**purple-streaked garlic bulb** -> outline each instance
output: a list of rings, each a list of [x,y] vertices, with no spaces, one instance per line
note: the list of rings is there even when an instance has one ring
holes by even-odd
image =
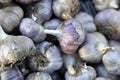
[[[9,6],[3,9],[0,9],[0,24],[6,32],[10,32],[19,25],[21,19],[23,18],[23,13],[24,15],[22,8],[21,8],[18,6]]]
[[[44,30],[45,33],[50,34],[56,36],[59,41],[62,51],[67,54],[71,54],[75,53],[78,48],[84,41],[85,37],[85,33],[80,23],[77,21],[73,19],[69,20],[67,20],[62,23],[61,24],[56,30],[46,30],[48,29]]]
[[[24,80],[24,78],[21,73],[19,69],[17,67],[13,67],[13,68],[8,69],[1,72],[0,75],[1,79],[0,80]]]
[[[86,35],[86,39],[84,43],[80,48],[79,50],[79,54],[80,58],[88,62],[94,63],[98,63],[101,62],[103,54],[104,54],[108,51],[112,49],[113,48],[109,46],[108,43],[107,39],[104,37],[104,35],[98,32],[92,32],[94,33],[89,33]]]
[[[53,80],[51,76],[47,73],[43,72],[36,72],[29,74],[27,78],[24,80]]]
[[[110,40],[109,43],[110,46],[114,47],[114,50],[110,51],[105,54],[104,53],[103,59],[104,60],[102,60],[105,67],[108,72],[115,75],[119,75],[120,73],[120,42],[118,41]]]
[[[53,10],[55,15],[60,18],[65,19],[71,19],[73,17],[79,12],[80,8],[80,1],[78,0],[54,0],[53,3]]]
[[[39,42],[43,41],[46,37],[46,34],[44,34],[44,30],[42,26],[43,25],[40,25],[33,21],[32,19],[28,18],[23,18],[25,19],[21,19],[23,20],[21,21],[19,29],[22,34],[30,38],[35,42]]]
[[[96,72],[94,68],[90,66],[84,65],[84,66],[77,70],[76,74],[72,75],[68,72],[65,73],[65,80],[94,80],[96,77]]]
[[[58,28],[60,25],[62,21],[58,19],[52,19],[48,21],[46,21],[43,25],[43,27],[46,29],[54,30]]]
[[[94,80],[111,80],[113,79],[102,77],[98,77]]]
[[[39,23],[39,24],[44,22],[50,19],[52,15],[52,0],[41,0],[40,2],[36,3],[33,7],[31,14],[31,18],[38,23]]]
[[[83,28],[86,32],[95,32],[96,30],[96,25],[95,25],[93,17],[88,14],[84,12],[81,12],[79,13],[73,18],[80,22]]]
[[[110,78],[112,80],[118,80],[119,78],[120,77],[113,74],[108,73],[108,71],[106,70],[104,65],[102,64],[98,64],[100,65],[95,66],[95,70],[96,70],[98,76],[101,77]]]
[[[93,2],[95,6],[96,10],[101,11],[107,9],[117,9],[119,6],[119,0],[93,0]]]
[[[0,27],[0,64],[1,68],[4,68],[4,66],[8,66],[7,67],[11,66],[17,62],[21,61],[27,57],[29,55],[35,54],[34,53],[33,51],[35,50],[35,46],[32,40],[27,37],[23,36],[15,36],[6,34],[3,30],[1,26]]]
[[[42,0],[14,0],[17,2],[24,4],[29,4],[33,2],[37,2]]]
[[[63,63],[63,61],[59,50],[56,46],[49,42],[45,41],[41,43],[36,45],[37,51],[36,55],[28,58],[28,64],[31,69],[31,70],[36,71],[42,71],[50,73],[52,73],[57,70],[60,69]]]
[[[103,33],[107,38],[116,40],[120,40],[120,19],[119,21],[120,17],[120,12],[116,10],[112,9],[106,9],[106,10],[99,12],[95,17],[95,22],[99,32]]]

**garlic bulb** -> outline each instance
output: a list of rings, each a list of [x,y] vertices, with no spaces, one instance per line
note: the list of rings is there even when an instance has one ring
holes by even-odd
[[[93,2],[95,6],[96,10],[101,11],[107,9],[115,9],[119,7],[119,0],[93,0]]]
[[[79,12],[80,8],[80,4],[79,0],[54,0],[53,3],[53,8],[54,14],[58,17],[59,17],[63,19],[69,19],[73,17]]]
[[[96,30],[96,25],[95,25],[93,17],[88,14],[84,12],[81,12],[77,14],[74,19],[78,20],[81,24],[83,28],[86,32],[95,32]]]
[[[96,69],[97,74],[99,77],[110,78],[112,80],[118,80],[119,78],[120,77],[113,74],[108,73],[108,72],[103,64],[98,64],[100,65],[95,66],[95,71]]]
[[[84,66],[78,70],[76,74],[74,75],[72,75],[67,72],[65,74],[65,79],[68,80],[94,80],[96,76],[96,72],[95,69],[90,66],[85,66],[87,65]]]
[[[0,9],[0,24],[6,32],[10,32],[19,25],[21,18],[23,18],[23,12],[22,8],[21,8],[18,6],[9,6],[3,9]]]
[[[41,0],[14,0],[17,2],[25,4],[29,4],[33,2],[37,2]]]
[[[98,32],[93,32],[95,33],[88,33],[84,44],[80,47],[79,52],[79,54],[80,58],[88,62],[94,63],[98,63],[101,62],[103,54],[107,52],[107,51],[112,49],[112,47],[109,47],[108,43],[106,39],[103,34],[102,34]]]
[[[100,77],[97,77],[95,80],[113,80],[109,78]]]
[[[28,64],[31,69],[31,70],[36,71],[42,71],[50,73],[52,73],[57,70],[61,68],[63,62],[62,59],[59,49],[54,45],[52,43],[44,41],[45,42],[40,43],[42,44],[37,44],[36,47],[38,51],[35,56],[29,57],[28,60]]]
[[[24,80],[53,80],[49,74],[44,72],[35,72],[30,74],[29,74],[27,78]]]
[[[62,21],[61,21],[58,19],[52,19],[48,21],[43,24],[43,26],[45,29],[49,29],[53,30],[57,29],[58,26],[59,28],[59,24],[60,25]]]
[[[38,23],[39,23],[39,24],[44,22],[50,19],[52,15],[52,0],[41,0],[40,2],[36,3],[33,7],[33,9],[31,13],[32,13],[31,16],[32,19]]]
[[[22,34],[30,38],[35,42],[39,42],[43,41],[46,37],[46,34],[44,34],[44,30],[42,26],[43,25],[40,25],[34,22],[32,19],[28,18],[23,18],[25,19],[21,19],[23,20],[21,21],[19,29]]]
[[[95,20],[96,26],[97,24],[98,31],[103,33],[103,35],[104,33],[106,37],[110,39],[119,40],[120,40],[120,21],[119,20],[120,16],[120,12],[116,10],[112,9],[107,9],[105,10],[100,12],[96,15]]]
[[[24,80],[24,78],[21,73],[17,67],[13,67],[13,68],[2,71],[0,75],[1,79],[0,80]]]
[[[114,47],[114,50],[107,52],[106,54],[104,54],[104,56],[103,56],[103,60],[102,59],[103,63],[107,71],[112,74],[114,74],[114,75],[119,75],[120,74],[120,70],[119,69],[120,69],[120,65],[119,64],[120,63],[120,42],[117,42],[117,41],[110,41],[109,44],[111,46]],[[119,46],[118,48],[117,46]],[[116,47],[117,47],[117,48]]]
[[[35,47],[35,46],[32,40],[27,37],[23,36],[17,36],[7,35],[3,30],[1,26],[0,27],[0,64],[1,68],[4,68],[4,66],[8,66],[9,67],[11,65],[15,64],[17,62],[22,60],[27,56],[33,54],[30,52],[34,51]]]

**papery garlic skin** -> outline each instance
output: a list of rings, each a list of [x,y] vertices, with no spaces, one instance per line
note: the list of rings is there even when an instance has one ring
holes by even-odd
[[[117,9],[119,6],[119,0],[93,0],[93,2],[95,6],[96,10],[101,11],[107,9]]]
[[[53,10],[55,15],[60,18],[65,19],[71,19],[69,18],[73,17],[79,12],[80,8],[80,4],[79,0],[54,0],[53,3]]]

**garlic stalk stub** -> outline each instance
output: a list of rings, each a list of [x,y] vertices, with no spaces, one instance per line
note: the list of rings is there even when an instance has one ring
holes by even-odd
[[[106,10],[99,12],[95,17],[95,22],[99,32],[103,33],[108,39],[120,40],[120,20],[119,22],[120,16],[120,12],[116,10],[112,9],[106,9]]]
[[[38,51],[35,56],[29,57],[28,60],[28,64],[31,69],[31,70],[36,71],[42,71],[50,73],[52,73],[57,70],[61,68],[63,62],[62,59],[59,49],[54,45],[52,43],[44,41],[45,42],[40,43],[42,44],[37,44],[36,47]]]
[[[93,0],[93,2],[95,6],[96,10],[101,11],[107,9],[117,9],[119,6],[119,0]]]
[[[34,51],[35,47],[35,46],[32,40],[27,37],[23,36],[17,36],[7,35],[3,30],[1,26],[0,27],[0,65],[3,69],[5,67],[3,66],[9,65],[9,66],[14,64],[18,61],[19,61],[23,60],[26,56],[31,55],[31,52]]]
[[[112,50],[111,46],[110,48],[107,41],[107,40],[104,36],[104,35],[98,32],[93,32],[95,33],[88,33],[86,37],[85,43],[81,46],[79,50],[79,54],[80,58],[88,62],[95,63],[99,63],[102,59],[103,54],[105,54],[108,50]]]
[[[33,10],[31,11],[33,11],[31,15],[31,18],[38,23],[39,23],[39,24],[44,22],[50,19],[52,15],[52,0],[41,0],[41,1],[37,3],[33,6]]]
[[[69,19],[73,17],[79,12],[80,8],[80,4],[79,0],[54,0],[53,3],[53,8],[54,14],[58,17],[59,17],[63,19]]]
[[[49,74],[44,72],[35,72],[30,74],[29,74],[27,78],[24,80],[53,80]]]
[[[13,67],[13,68],[5,70],[0,73],[1,77],[1,79],[0,80],[24,80],[24,78],[21,73],[17,67]]]
[[[18,6],[9,6],[3,9],[0,9],[0,24],[3,28],[5,31],[9,33],[10,32],[19,25],[20,21],[23,17],[23,12],[22,8],[21,8]]]

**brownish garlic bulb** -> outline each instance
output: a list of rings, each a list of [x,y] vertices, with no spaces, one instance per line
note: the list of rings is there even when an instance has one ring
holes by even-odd
[[[7,35],[3,30],[1,26],[0,27],[0,63],[1,69],[3,69],[5,65],[6,68],[6,66],[9,67],[16,63],[17,62],[21,61],[22,60],[27,57],[27,56],[32,54],[32,50],[33,52],[35,48],[35,46],[32,40],[27,37],[23,36],[19,36]]]
[[[24,78],[21,73],[19,69],[17,67],[13,67],[13,68],[8,69],[1,72],[0,75],[1,79],[0,80],[24,80]]]
[[[69,19],[73,17],[79,12],[80,8],[80,1],[78,0],[54,0],[53,3],[53,10],[55,15],[60,18],[65,19]]]
[[[0,9],[0,24],[3,28],[5,31],[6,32],[10,32],[19,25],[20,21],[23,17],[23,13],[24,15],[22,8],[21,8],[18,6],[9,6],[3,9]]]
[[[116,10],[112,9],[107,9],[103,11],[102,11],[97,14],[95,18],[95,22],[97,26],[99,32],[103,33],[107,38],[116,40],[120,40],[120,19],[119,21],[120,17],[120,12]]]
[[[79,13],[73,18],[80,22],[83,28],[86,32],[95,32],[96,30],[96,25],[95,25],[93,17],[88,14],[84,12],[81,12]]]
[[[86,38],[84,44],[80,47],[79,52],[79,54],[80,58],[88,62],[94,63],[98,63],[101,62],[103,54],[105,54],[107,51],[112,49],[112,47],[109,47],[107,40],[104,36],[104,35],[98,32],[93,32],[95,33],[88,33],[86,36]]]
[[[34,56],[29,57],[28,60],[28,65],[32,71],[42,71],[50,73],[54,73],[53,72],[60,69],[62,65],[63,61],[59,50],[56,46],[49,42],[45,41],[41,43],[36,45],[37,51],[36,55]]]
[[[119,0],[93,0],[93,2],[95,6],[96,10],[101,11],[107,9],[117,9],[119,6]]]
[[[35,72],[30,74],[29,74],[27,78],[24,80],[53,80],[49,74],[44,72]]]

